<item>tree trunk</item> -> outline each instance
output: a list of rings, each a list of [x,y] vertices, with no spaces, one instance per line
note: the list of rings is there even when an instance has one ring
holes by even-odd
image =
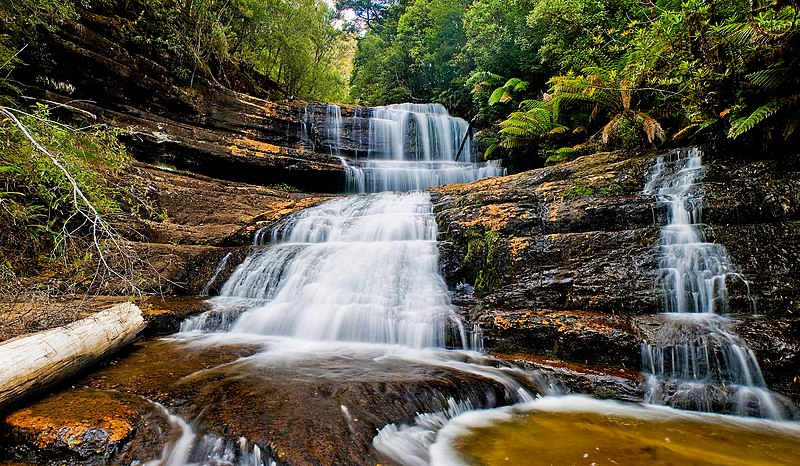
[[[29,395],[42,390],[75,374],[82,369],[132,341],[145,326],[140,309],[132,303],[122,303],[89,317],[64,326],[17,338],[0,343],[0,412]]]

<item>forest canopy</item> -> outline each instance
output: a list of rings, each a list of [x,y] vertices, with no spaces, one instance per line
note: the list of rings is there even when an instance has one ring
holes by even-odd
[[[794,147],[800,115],[800,61],[799,6],[794,0],[714,0],[398,0],[392,2],[357,2],[364,8],[380,3],[358,43],[351,92],[354,101],[366,104],[383,104],[401,101],[439,101],[487,130],[480,133],[489,156],[503,156],[536,164],[540,157],[554,163],[600,148],[639,148],[694,139],[704,140],[725,139],[751,142],[761,147]]]
[[[800,116],[800,39],[798,21],[800,6],[792,0],[412,0],[65,0],[7,0],[0,3],[0,52],[2,96],[15,92],[9,71],[26,59],[37,60],[37,33],[100,11],[120,20],[115,26],[121,44],[168,63],[179,84],[189,86],[199,77],[270,98],[290,98],[371,105],[405,102],[441,102],[457,115],[473,120],[487,157],[502,157],[519,168],[562,161],[599,149],[654,147],[665,144],[728,140],[776,150],[797,145]]]

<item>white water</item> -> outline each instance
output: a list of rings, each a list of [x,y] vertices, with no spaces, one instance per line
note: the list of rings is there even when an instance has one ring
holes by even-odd
[[[356,149],[351,158],[341,158],[346,168],[347,180],[346,191],[356,193],[422,190],[436,185],[471,182],[484,177],[504,175],[505,171],[497,161],[476,163],[474,146],[468,122],[451,116],[441,104],[398,104],[370,109],[370,118],[364,118],[362,108],[355,109],[349,130],[361,139],[366,119],[368,127],[368,149],[365,157]],[[331,105],[326,110],[327,142],[333,155],[341,156],[343,121],[340,107]],[[361,147],[363,141],[358,140],[356,147]]]
[[[203,288],[200,294],[202,296],[208,296],[211,287],[216,281],[220,273],[224,270],[227,265],[228,261],[233,254],[229,252],[223,257],[216,267],[214,272],[211,277],[206,283]]]
[[[463,182],[505,173],[497,164],[475,164],[471,140],[467,140],[459,162],[455,162],[459,145],[467,132],[467,122],[451,117],[440,105],[404,105],[375,109],[368,120],[357,114],[350,123],[351,130],[370,124],[367,160],[347,160],[350,192],[388,191],[339,198],[293,214],[271,228],[257,232],[254,243],[261,248],[238,267],[211,303],[213,310],[182,324],[183,338],[219,345],[248,341],[264,343],[264,351],[236,364],[282,365],[336,359],[352,362],[349,367],[319,374],[319,378],[344,374],[364,378],[362,366],[371,368],[376,363],[439,367],[491,381],[504,388],[506,400],[523,401],[532,399],[531,393],[555,391],[547,381],[534,373],[512,368],[472,351],[448,351],[443,348],[482,349],[479,327],[468,336],[451,304],[446,285],[439,272],[437,228],[429,195],[417,190],[448,182]],[[386,427],[375,444],[401,464],[414,451],[425,450],[432,442],[437,428],[419,425]],[[333,155],[339,155],[344,124],[339,106],[327,109],[327,141]],[[420,429],[428,432],[422,442],[410,441]],[[468,406],[468,401],[449,400],[455,406]],[[343,415],[350,426],[348,407],[342,406]],[[303,126],[307,133],[311,117],[305,116]],[[486,399],[495,400],[495,393],[486,393]]]
[[[450,304],[446,286],[438,271],[437,227],[431,211],[429,195],[418,192],[406,193],[384,193],[340,198],[293,214],[271,230],[270,237],[274,244],[249,257],[236,270],[223,287],[219,297],[210,300],[215,307],[248,310],[231,326],[230,331],[292,337],[315,341],[350,341],[397,344],[418,348],[446,345],[451,330],[454,346],[465,347],[466,336]]]
[[[341,107],[337,105],[327,105],[327,119],[328,123],[327,128],[327,138],[329,142],[328,146],[330,147],[331,155],[340,156],[341,136],[343,122],[341,110]]]
[[[168,418],[172,428],[179,432],[177,438],[167,444],[159,459],[146,462],[143,466],[276,466],[275,461],[263,454],[258,445],[253,445],[241,436],[236,442],[225,441],[221,438],[211,435],[200,435],[182,418],[169,412],[165,407],[158,403],[154,403]]]
[[[755,354],[730,328],[730,320],[719,314],[728,311],[727,279],[745,280],[737,271],[724,246],[706,241],[702,228],[702,182],[705,170],[700,149],[693,148],[673,151],[658,157],[644,190],[645,194],[655,195],[659,203],[666,205],[669,223],[661,228],[660,236],[658,281],[663,294],[665,317],[653,341],[642,345],[643,367],[648,379],[647,402],[704,411],[727,410],[739,414],[781,419],[791,403],[766,389]]]

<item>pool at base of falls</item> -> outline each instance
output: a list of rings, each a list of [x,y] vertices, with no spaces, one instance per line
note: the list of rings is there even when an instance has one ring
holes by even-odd
[[[467,412],[451,420],[440,432],[431,450],[431,465],[531,465],[594,464],[598,465],[629,464],[667,465],[681,464],[704,465],[752,465],[800,464],[800,425],[793,423],[682,411],[664,407],[644,406],[599,400],[577,395],[561,397],[546,397],[524,404],[492,410]]]

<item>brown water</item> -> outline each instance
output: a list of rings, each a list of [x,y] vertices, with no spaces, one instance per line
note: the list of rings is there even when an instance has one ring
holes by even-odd
[[[592,400],[581,397],[566,397],[555,400],[540,400],[525,407],[471,414],[455,420],[440,437],[438,455],[434,454],[434,464],[451,464],[460,462],[471,465],[617,465],[645,464],[650,465],[750,465],[800,464],[800,426],[796,423],[782,423],[722,416],[688,413],[662,408],[651,408]]]

